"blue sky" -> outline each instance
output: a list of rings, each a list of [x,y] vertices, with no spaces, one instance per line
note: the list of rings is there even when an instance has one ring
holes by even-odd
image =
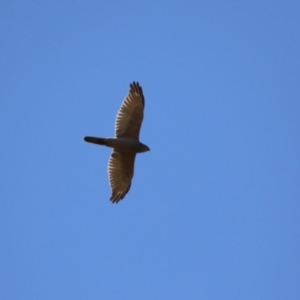
[[[294,299],[300,299],[299,221],[300,217],[300,85],[300,1],[115,1],[2,1],[0,5],[0,144],[1,179],[0,190],[0,266],[0,299]],[[125,199],[115,206],[109,202],[110,192],[107,175],[109,149],[84,143],[83,135],[113,136],[115,117],[132,81],[139,81],[146,97],[145,115],[140,138],[152,151],[137,156],[132,187]]]

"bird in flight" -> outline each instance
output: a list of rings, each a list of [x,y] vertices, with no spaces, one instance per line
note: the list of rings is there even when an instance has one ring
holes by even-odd
[[[117,203],[124,198],[130,189],[134,171],[135,154],[150,151],[149,147],[139,141],[139,135],[142,122],[145,102],[142,88],[137,81],[130,84],[130,89],[121,106],[117,114],[115,125],[115,138],[104,138],[87,136],[83,138],[87,142],[105,146],[113,148],[108,163],[108,173],[110,185],[112,192],[110,199],[113,203]]]

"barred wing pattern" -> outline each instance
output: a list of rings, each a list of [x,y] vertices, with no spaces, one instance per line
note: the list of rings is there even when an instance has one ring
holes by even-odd
[[[108,169],[109,179],[110,185],[112,190],[112,194],[110,199],[113,203],[117,203],[125,197],[130,188],[134,170],[135,153],[125,153],[113,150],[109,159]]]
[[[118,112],[116,119],[115,127],[115,131],[116,137],[126,137],[135,139],[139,140],[139,134],[143,118],[144,104],[145,106],[143,92],[138,82],[133,82],[130,86],[130,90],[128,94],[124,100]]]

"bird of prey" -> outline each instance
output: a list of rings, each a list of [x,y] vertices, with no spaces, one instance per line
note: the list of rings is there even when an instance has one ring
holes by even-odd
[[[117,114],[115,125],[115,138],[104,138],[87,136],[83,138],[87,142],[100,145],[104,145],[113,149],[110,156],[108,164],[108,173],[110,185],[112,192],[110,199],[113,203],[117,203],[125,197],[131,186],[131,182],[134,172],[135,154],[150,151],[149,147],[139,141],[139,135],[142,122],[145,103],[142,89],[138,82],[132,82],[130,85],[130,89],[121,106]]]

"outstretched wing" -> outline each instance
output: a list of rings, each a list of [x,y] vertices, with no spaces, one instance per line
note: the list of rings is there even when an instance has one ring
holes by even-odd
[[[139,134],[143,118],[144,104],[144,98],[142,89],[138,82],[133,82],[130,86],[130,90],[128,94],[124,100],[118,112],[116,119],[115,127],[115,131],[116,137],[126,137],[135,139],[139,140]]]
[[[113,150],[109,159],[108,168],[108,172],[110,185],[112,190],[112,194],[110,199],[113,203],[117,203],[124,198],[129,190],[131,185],[131,181],[134,173],[134,169],[135,153],[126,153]]]

